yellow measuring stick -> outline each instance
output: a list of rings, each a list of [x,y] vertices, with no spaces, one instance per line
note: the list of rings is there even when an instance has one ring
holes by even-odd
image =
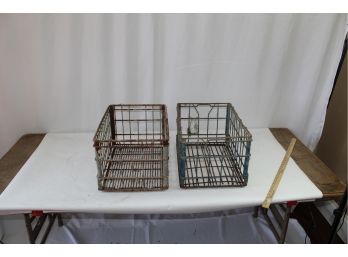
[[[270,205],[272,201],[272,199],[277,189],[285,170],[289,159],[293,150],[296,140],[295,138],[292,138],[290,144],[284,157],[272,184],[266,197],[262,205],[263,208],[269,208]]]

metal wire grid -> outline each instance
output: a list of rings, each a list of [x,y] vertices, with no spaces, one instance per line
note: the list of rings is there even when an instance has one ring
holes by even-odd
[[[202,103],[200,104],[178,104],[177,109],[177,126],[178,131],[177,138],[177,149],[180,186],[184,188],[215,187],[238,187],[247,185],[248,175],[248,166],[250,155],[251,135],[238,116],[231,104],[226,103]]]
[[[96,152],[96,159],[98,170],[98,189],[104,191],[145,191],[162,190],[168,188],[168,150],[169,140],[168,123],[166,109],[165,105],[110,105],[105,113],[94,137],[94,145]]]
[[[112,141],[116,144],[134,144],[136,145],[141,144],[145,145],[150,144],[168,144],[169,137],[167,113],[165,105],[110,105],[104,115],[95,135],[94,140],[102,143]]]

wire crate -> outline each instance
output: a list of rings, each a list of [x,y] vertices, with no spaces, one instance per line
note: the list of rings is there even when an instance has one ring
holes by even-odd
[[[176,138],[178,167],[180,187],[185,188],[226,187],[241,187],[247,185],[248,177],[248,166],[249,162],[252,137],[249,131],[244,125],[233,107],[230,103],[179,103],[177,106],[177,134]]]
[[[96,160],[98,171],[97,177],[98,185],[98,189],[104,191],[148,191],[163,190],[168,188],[168,158],[169,137],[167,113],[165,105],[110,105],[107,109],[99,125],[94,138],[94,146],[96,154]]]

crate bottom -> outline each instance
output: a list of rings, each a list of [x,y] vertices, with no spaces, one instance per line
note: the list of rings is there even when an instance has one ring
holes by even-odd
[[[99,190],[111,192],[114,191],[154,191],[163,190],[168,188],[168,177],[164,174],[167,174],[164,169],[163,160],[163,148],[156,148],[128,147],[126,148],[116,148],[110,153],[109,158],[113,160],[113,161],[109,163],[99,179]],[[125,160],[133,160],[131,161],[123,161]]]
[[[236,160],[232,157],[232,153],[227,144],[221,143],[211,143],[207,144],[190,144],[186,145],[185,175],[180,177],[180,187],[185,188],[195,188],[218,187],[241,187],[246,186],[247,181],[244,178],[241,172],[237,167]]]

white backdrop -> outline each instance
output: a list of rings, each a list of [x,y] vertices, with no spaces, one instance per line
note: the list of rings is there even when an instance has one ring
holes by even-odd
[[[94,131],[107,105],[111,103],[164,103],[168,105],[170,126],[174,128],[176,115],[175,110],[178,101],[226,101],[231,102],[249,127],[288,127],[311,148],[315,146],[320,136],[325,116],[326,107],[339,60],[345,34],[346,14],[309,14],[295,15],[291,14],[269,15],[243,14],[155,15],[94,15],[88,14],[80,15],[0,14],[0,155],[1,157],[22,134],[35,132]]]
[[[0,14],[0,158],[22,134],[37,132],[69,132],[94,131],[107,105],[111,103],[164,103],[168,106],[170,126],[174,129],[176,115],[175,110],[178,101],[227,101],[233,104],[248,127],[288,127],[311,148],[315,146],[321,134],[327,105],[345,36],[346,15],[331,14],[233,15],[97,15],[93,14],[75,15]],[[187,242],[194,242],[195,236],[184,237],[174,231],[195,231],[200,219],[195,220],[188,229],[187,221],[181,217],[163,224],[149,217],[136,223],[130,215],[130,223],[114,220],[128,231],[135,224],[149,235],[149,224],[158,224],[160,233],[174,227],[173,240],[182,239]],[[255,226],[250,215],[239,215],[230,220],[231,224]],[[204,223],[203,230],[217,227],[224,215],[220,213]],[[92,235],[89,231],[91,223],[72,231],[80,231],[76,238]],[[64,229],[80,224],[80,219],[72,218]],[[207,242],[213,242],[216,235],[209,230]],[[91,222],[98,225],[98,217],[93,216]],[[242,229],[231,230],[239,237]],[[248,242],[255,242],[253,236],[246,236]],[[75,241],[63,234],[64,241]],[[50,242],[59,241],[57,234]],[[105,241],[111,239],[108,232]],[[108,226],[100,230],[108,231]],[[126,241],[128,236],[121,234]]]

